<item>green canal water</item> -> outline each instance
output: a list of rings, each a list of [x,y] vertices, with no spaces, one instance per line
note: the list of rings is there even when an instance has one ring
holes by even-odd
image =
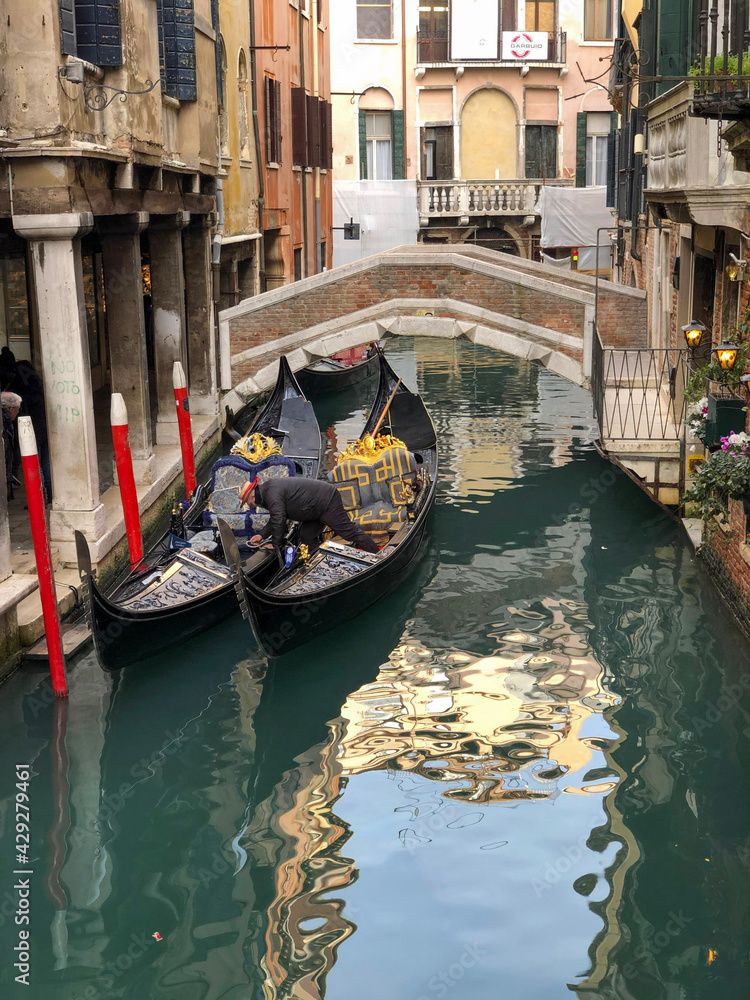
[[[587,394],[537,367],[465,343],[397,340],[387,350],[395,370],[423,393],[439,432],[442,469],[429,549],[419,569],[402,587],[337,633],[270,663],[261,657],[239,616],[168,655],[107,676],[89,655],[70,668],[70,701],[54,703],[43,672],[26,669],[0,688],[0,996],[5,1000],[275,1000],[563,1000],[573,994],[588,1000],[731,1000],[747,995],[750,897],[749,650],[677,526],[595,453]],[[317,401],[330,452],[355,436],[374,386]],[[16,765],[29,765],[31,850],[19,856],[15,807]],[[19,948],[29,930],[29,985],[17,982]]]

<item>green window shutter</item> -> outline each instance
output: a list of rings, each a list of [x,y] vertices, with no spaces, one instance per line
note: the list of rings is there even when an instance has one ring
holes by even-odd
[[[404,110],[395,110],[391,112],[392,118],[392,143],[393,165],[393,179],[405,179],[405,167],[404,148],[405,144],[404,125]]]
[[[587,125],[587,112],[579,112],[577,115],[576,138],[576,160],[575,183],[576,187],[586,187],[586,147]]]
[[[367,179],[367,157],[366,134],[366,112],[363,110],[359,110],[359,153],[360,169],[359,173],[360,179]]]

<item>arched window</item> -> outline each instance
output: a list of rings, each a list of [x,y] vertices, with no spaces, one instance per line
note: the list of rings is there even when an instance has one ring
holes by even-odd
[[[238,103],[239,137],[240,156],[245,159],[250,159],[250,153],[248,115],[248,83],[247,64],[244,50],[240,49],[238,64]]]

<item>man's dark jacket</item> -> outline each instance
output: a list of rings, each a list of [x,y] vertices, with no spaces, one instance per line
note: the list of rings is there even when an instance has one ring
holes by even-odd
[[[271,479],[259,485],[255,492],[255,505],[267,509],[270,516],[269,521],[265,528],[258,532],[263,538],[271,537],[275,546],[280,547],[286,532],[286,521],[291,520],[303,522],[310,521],[324,521],[324,514],[338,493],[335,486],[321,480],[314,480],[301,477]]]

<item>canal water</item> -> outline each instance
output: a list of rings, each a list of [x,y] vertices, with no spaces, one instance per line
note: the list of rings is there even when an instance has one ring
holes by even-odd
[[[750,652],[679,528],[595,452],[588,395],[536,366],[461,341],[396,340],[387,351],[395,370],[423,393],[438,428],[442,468],[429,550],[405,585],[342,629],[269,664],[238,617],[161,657],[108,676],[89,655],[70,669],[70,701],[54,703],[44,672],[26,669],[0,688],[0,996],[5,1000],[275,1000],[563,1000],[573,994],[588,1000],[721,1000],[746,996],[748,977]],[[357,435],[373,387],[318,400],[329,453]],[[25,815],[14,812],[18,764],[29,766],[30,850],[19,854]]]

